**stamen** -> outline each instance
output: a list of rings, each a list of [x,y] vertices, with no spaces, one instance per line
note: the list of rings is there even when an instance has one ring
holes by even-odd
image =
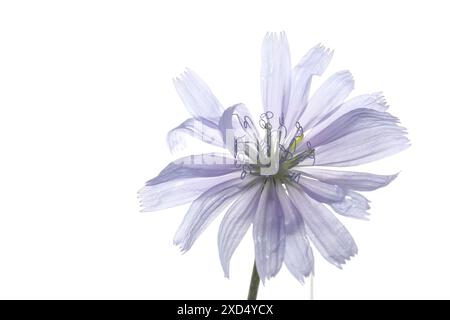
[[[238,120],[241,127],[241,128],[245,129],[243,128],[246,128],[243,123],[239,114],[235,113],[233,113],[232,116],[235,116]]]
[[[297,129],[296,135],[303,135],[304,131],[303,128],[298,121],[297,121],[295,125]]]
[[[312,164],[314,167],[316,159],[315,156],[315,150],[316,149],[312,148],[310,141],[308,141],[307,144],[308,150],[310,153],[308,157],[308,158],[313,159],[313,164]]]
[[[243,154],[241,153],[240,153],[235,157],[234,161],[234,165],[236,168],[240,168],[244,166],[245,164],[245,159]]]
[[[269,120],[273,118],[273,112],[269,111],[266,112],[261,114],[259,122],[260,127],[267,130],[267,129],[271,130],[272,129],[272,125],[270,124]]]
[[[281,158],[282,162],[286,161],[287,159],[291,159],[293,157],[293,153],[286,149],[283,144],[279,144],[279,146],[282,156],[281,154]]]
[[[284,135],[283,139],[286,138],[287,134],[287,130],[286,126],[282,125],[280,125],[278,129],[279,139],[280,142],[281,140],[281,131],[285,132],[284,133]]]
[[[244,131],[248,131],[246,129],[250,128],[250,127],[254,128],[255,127],[254,124],[252,120],[249,116],[245,115],[242,120],[240,115],[236,113],[231,114],[237,118],[242,129],[244,129]]]
[[[269,111],[265,111],[267,112],[263,113],[266,117],[268,120],[272,119],[274,115],[273,112]]]
[[[285,124],[284,113],[282,112],[279,118],[279,126],[285,126]]]
[[[279,125],[278,129],[279,135],[279,141],[281,141],[281,131],[284,131],[284,138],[282,139],[286,138],[287,134],[288,134],[287,129],[285,125],[284,113],[282,112],[279,118],[278,117]]]
[[[293,154],[296,150],[297,144],[301,142],[303,140],[304,136],[304,132],[303,128],[298,121],[297,121],[295,125],[297,129],[297,130],[289,145],[289,150],[293,152]]]
[[[289,175],[289,179],[292,181],[299,183],[299,181],[301,177],[301,172],[291,172]]]
[[[242,164],[242,169],[241,176],[240,174],[241,179],[245,179],[245,177],[249,174],[256,174],[254,170],[252,173],[252,168],[255,168],[250,165],[246,164],[244,164],[243,166]]]
[[[249,127],[249,121],[254,129],[254,124],[252,120],[249,116],[244,116],[244,127],[247,128]]]

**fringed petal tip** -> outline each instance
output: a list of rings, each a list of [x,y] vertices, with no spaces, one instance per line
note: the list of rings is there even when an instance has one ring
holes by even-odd
[[[174,84],[176,85],[180,83],[188,80],[192,78],[195,73],[190,69],[186,67],[180,74],[172,79]]]
[[[357,250],[355,253],[349,256],[345,257],[332,257],[333,260],[327,260],[331,263],[338,268],[342,270],[344,266],[348,262],[354,257],[357,255]]]
[[[297,65],[296,68],[299,68],[307,66],[313,66],[315,67],[311,70],[311,74],[318,75],[322,75],[325,70],[328,66],[334,54],[334,50],[327,47],[320,43],[310,49],[307,54],[303,57]]]
[[[150,207],[146,205],[148,196],[147,191],[148,187],[147,185],[138,190],[138,191],[136,196],[138,200],[140,211],[142,213],[144,213],[156,211],[157,210],[151,210],[151,207]]]
[[[368,105],[375,104],[381,107],[380,109],[384,109],[385,112],[389,107],[389,106],[383,92],[379,91],[380,92],[375,92],[369,95],[368,102],[366,103],[370,104]]]
[[[342,270],[345,265],[355,257],[357,256],[358,252],[358,248],[356,244],[354,243],[352,247],[347,248],[348,252],[344,255],[332,255],[334,254],[325,255],[321,253],[324,258],[330,263],[336,267]]]
[[[169,149],[172,154],[176,154],[180,152],[186,148],[186,141],[183,135],[176,128],[169,131],[166,136],[166,142]]]
[[[173,238],[173,245],[177,247],[181,254],[184,254],[189,251],[193,244],[193,242],[189,242],[188,239],[189,239],[189,235],[185,233],[184,232],[180,225],[179,227],[175,234]]]
[[[322,43],[318,42],[314,47],[313,46],[311,50],[315,50],[317,52],[321,52],[326,55],[332,55],[334,54],[334,50],[328,47]]]
[[[295,278],[301,285],[305,285],[305,283],[306,279],[313,275],[313,270],[312,270],[306,274],[302,274],[302,275],[295,274],[291,272],[291,273]]]
[[[335,74],[338,80],[337,82],[349,83],[350,84],[353,86],[354,86],[354,78],[352,73],[348,70],[342,70],[335,73]]]
[[[147,213],[159,211],[165,209],[170,208],[170,205],[163,205],[158,196],[159,192],[154,188],[150,185],[146,185],[138,191],[137,196],[139,207],[141,213]]]
[[[182,100],[186,108],[191,115],[195,117],[202,117],[212,121],[218,120],[223,112],[223,107],[214,95],[206,83],[193,71],[189,69],[187,69],[177,77],[173,79],[173,83],[177,92]]]
[[[287,37],[285,31],[281,31],[275,32],[277,31],[270,31],[265,34],[264,41],[287,41]]]
[[[186,246],[181,241],[174,239],[173,241],[173,245],[177,247],[177,248],[180,252],[181,254],[185,254],[190,248]]]
[[[370,219],[371,214],[365,210],[362,210],[358,208],[351,208],[353,209],[349,209],[345,214],[340,213],[335,210],[333,210],[337,213],[347,217],[359,220],[365,221],[369,221]],[[333,209],[335,208],[333,207],[332,207]]]

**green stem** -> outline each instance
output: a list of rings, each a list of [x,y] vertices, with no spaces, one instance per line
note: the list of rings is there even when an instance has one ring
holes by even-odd
[[[254,262],[252,274],[249,288],[248,297],[247,299],[250,300],[256,300],[257,298],[258,291],[260,280],[260,279],[256,266],[256,262]]]

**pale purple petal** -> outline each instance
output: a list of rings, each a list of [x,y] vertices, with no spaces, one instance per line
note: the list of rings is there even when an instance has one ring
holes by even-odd
[[[380,112],[368,109],[356,109],[342,116],[310,140],[311,145],[315,150],[316,165],[345,166],[357,165],[380,159],[399,152],[409,147],[409,141],[406,137],[406,130],[398,125],[398,119],[386,112]],[[307,148],[304,145],[298,152],[303,148]]]
[[[253,120],[250,112],[245,104],[240,103],[232,106],[226,109],[223,113],[218,124],[218,127],[222,134],[223,140],[226,140],[227,130],[231,130],[234,137],[240,137],[246,135],[250,137],[257,138],[259,137],[258,127],[258,123]]]
[[[373,128],[357,132],[327,145],[315,148],[316,152],[316,165],[326,165],[339,167],[360,165],[384,158],[404,150],[409,147],[409,140],[405,137],[404,132],[400,131],[389,132],[380,128]]]
[[[238,148],[239,149],[246,148],[245,154],[254,161],[256,161],[256,157],[258,153],[256,146],[256,142],[259,138],[259,133],[257,128],[258,124],[253,121],[250,112],[244,104],[240,103],[227,108],[223,113],[218,124],[219,129],[222,135],[222,139],[226,142],[226,147],[234,156]]]
[[[340,117],[347,113],[356,109],[370,109],[382,112],[386,111],[388,108],[384,97],[381,92],[371,94],[367,94],[354,97],[346,101],[336,108],[326,114],[321,121],[314,126],[306,135],[307,139],[311,139],[318,133],[328,126]]]
[[[354,191],[349,190],[344,199],[340,202],[330,204],[331,208],[337,213],[344,216],[360,219],[367,220],[369,215],[368,211],[366,210],[370,209],[369,200],[362,195]]]
[[[182,251],[186,251],[190,249],[193,244],[198,237],[211,222],[229,205],[234,201],[240,193],[245,192],[246,187],[253,179],[247,179],[243,181],[241,178],[236,178],[214,186],[206,191],[193,201],[190,207],[176,233],[174,239],[174,243],[180,247]]]
[[[372,109],[360,108],[347,113],[338,118],[314,137],[308,137],[310,143],[314,146],[324,145],[361,130],[373,128],[390,129],[404,129],[398,126],[399,119],[386,112],[380,112]]]
[[[163,169],[158,176],[148,181],[145,185],[154,185],[176,179],[186,179],[196,177],[207,177],[223,175],[238,171],[234,164],[233,159],[224,154],[218,153],[206,153],[208,154],[193,155],[187,156],[176,160],[172,162]]]
[[[343,200],[345,195],[345,190],[338,186],[334,184],[325,183],[321,181],[309,178],[303,175],[298,179],[298,183],[302,186],[303,190],[311,197],[316,200],[320,202],[327,203],[338,202]]]
[[[174,80],[174,85],[188,112],[195,118],[200,117],[205,118],[216,123],[221,115],[224,109],[220,103],[203,80],[191,70],[187,69],[186,71]]]
[[[290,197],[301,214],[306,225],[306,230],[308,238],[312,241],[315,246],[325,259],[340,268],[345,262],[357,253],[357,246],[349,232],[327,207],[306,195],[300,188],[294,184],[289,184],[287,187]]]
[[[229,270],[230,260],[234,252],[249,228],[252,222],[257,209],[261,193],[262,184],[256,183],[255,185],[248,187],[230,207],[224,217],[220,225],[218,236],[218,243],[220,260],[226,277],[229,277]]]
[[[289,103],[289,107],[285,111],[285,118],[286,126],[289,131],[294,127],[295,123],[303,112],[306,107],[308,101],[311,82],[314,75],[322,75],[332,58],[334,52],[320,45],[318,45],[309,50],[309,51],[299,62],[292,71],[291,86]]]
[[[285,33],[283,32],[279,34],[275,33],[268,33],[265,38],[263,43],[262,50],[261,81],[262,100],[264,111],[274,112],[274,121],[278,124],[279,118],[282,117],[283,110],[286,110],[289,102],[289,96],[291,73],[290,55],[288,43]]]
[[[192,202],[194,200],[204,192],[217,184],[230,179],[235,178],[240,176],[240,172],[227,175],[215,177],[174,180],[155,185],[145,186],[138,192],[141,206],[142,208],[142,212],[151,212],[170,208]]]
[[[255,216],[253,224],[253,235],[255,247],[255,257],[257,269],[261,279],[263,282],[277,274],[282,265],[285,248],[285,229],[283,213],[276,191],[273,180],[269,179],[265,182]]]
[[[227,180],[240,176],[240,170],[235,167],[232,161],[219,154],[211,153],[213,154],[196,155],[185,157],[171,163],[156,177],[148,181],[144,187],[139,192],[139,198],[144,212],[149,212],[159,210],[176,206],[190,202],[195,199],[201,194],[213,186]],[[223,163],[229,161],[229,163]]]
[[[292,203],[282,185],[277,184],[277,193],[284,215],[285,222],[286,238],[284,258],[284,262],[289,271],[293,274],[295,278],[302,283],[304,282],[304,278],[310,275],[313,269],[314,263],[313,253],[308,240],[307,241],[304,223],[301,215]]]
[[[317,168],[301,168],[302,173],[326,183],[334,184],[346,189],[350,189],[362,191],[371,191],[386,186],[397,177],[398,174],[392,175],[379,175],[368,173],[345,171],[341,171]]]
[[[167,135],[167,142],[169,147],[172,152],[183,149],[185,146],[185,136],[190,136],[212,145],[220,147],[224,147],[224,143],[221,132],[216,124],[204,118],[190,118],[185,121],[175,128],[169,131]]]
[[[306,108],[299,120],[299,122],[303,127],[306,130],[312,127],[324,118],[329,112],[333,110],[345,101],[345,100],[354,88],[354,81],[350,72],[346,71],[342,71],[336,73],[326,80],[312,96],[308,103]]]

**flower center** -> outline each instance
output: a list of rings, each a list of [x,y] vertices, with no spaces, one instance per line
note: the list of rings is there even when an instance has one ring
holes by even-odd
[[[261,176],[277,178],[282,180],[286,179],[297,180],[300,175],[298,172],[291,172],[290,169],[294,168],[309,159],[308,165],[314,165],[315,161],[315,150],[308,140],[305,145],[303,128],[298,121],[295,125],[296,130],[289,133],[284,123],[284,116],[279,117],[277,128],[274,128],[275,121],[273,112],[268,111],[260,115],[259,124],[264,133],[264,137],[260,140],[255,133],[256,129],[252,121],[249,117],[245,116],[243,122],[236,113],[242,128],[246,133],[245,137],[241,137],[235,140],[235,166],[242,168],[241,178],[243,179],[248,175]]]

